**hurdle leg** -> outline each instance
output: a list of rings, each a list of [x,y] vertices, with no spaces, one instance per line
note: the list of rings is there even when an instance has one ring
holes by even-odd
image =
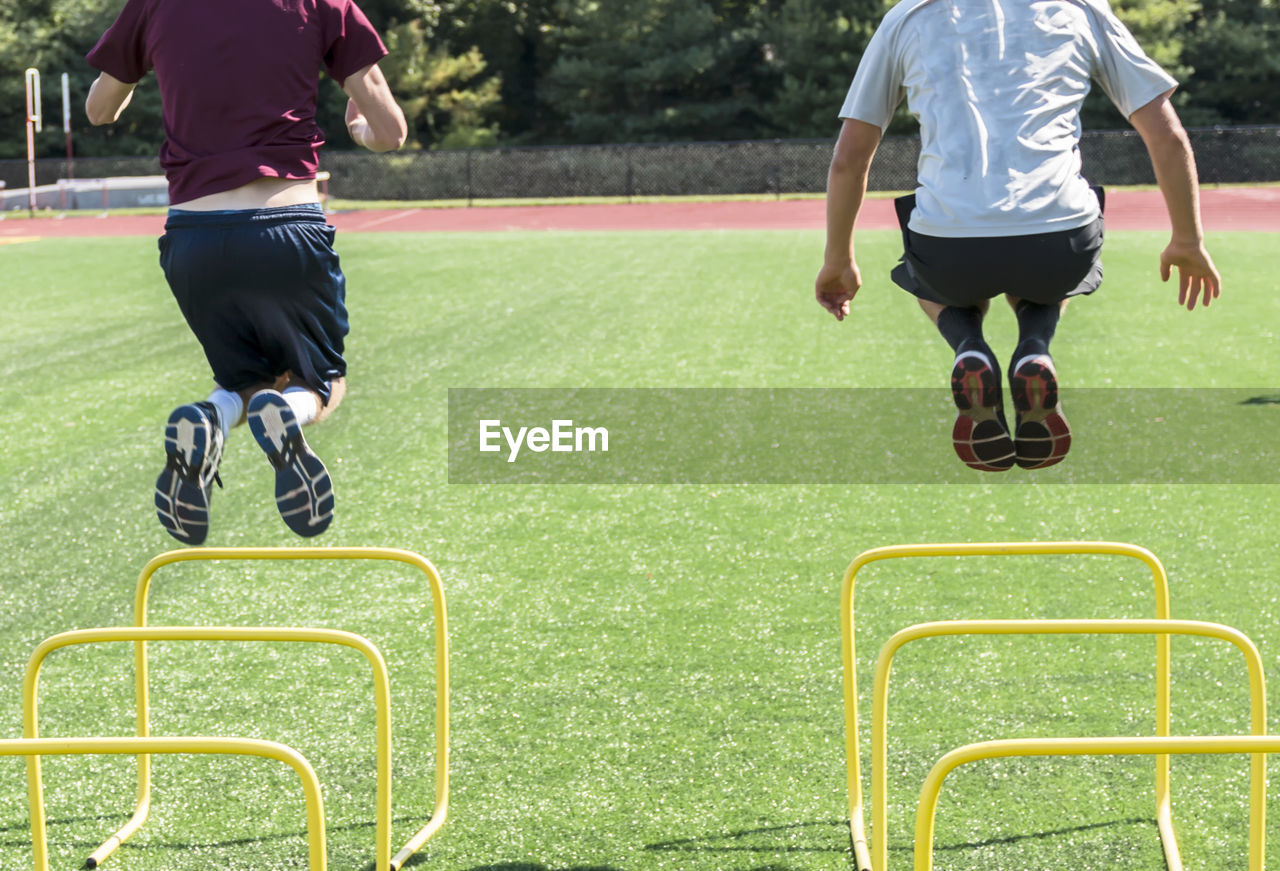
[[[151,781],[150,758],[149,754],[140,754],[138,758],[137,789],[135,808],[128,821],[91,853],[85,862],[85,867],[91,869],[97,868],[140,828],[148,817],[151,804]],[[149,705],[147,653],[145,640],[134,641],[135,649],[136,737],[143,738],[149,737]]]
[[[1012,739],[982,742],[963,746],[947,753],[933,766],[923,785],[917,809],[914,855],[914,871],[932,871],[932,856],[936,810],[943,782],[949,773],[963,764],[986,759],[1033,756],[1140,755],[1250,753],[1257,757],[1280,751],[1280,736],[1244,736],[1079,738],[1051,739]],[[1265,844],[1263,833],[1250,825],[1248,871],[1265,871]],[[1257,808],[1253,806],[1260,798],[1265,801],[1265,789],[1260,791],[1256,787],[1251,792],[1251,821],[1256,819]]]
[[[145,755],[144,750],[152,753],[245,755],[278,760],[290,765],[299,776],[303,789],[306,812],[310,871],[327,871],[323,801],[319,783],[311,764],[294,749],[275,742],[250,739],[193,737],[151,738],[36,738],[0,739],[0,756],[24,756],[37,764],[27,769],[34,774],[29,783],[30,813],[32,823],[34,871],[48,871],[47,836],[39,758],[44,755]]]

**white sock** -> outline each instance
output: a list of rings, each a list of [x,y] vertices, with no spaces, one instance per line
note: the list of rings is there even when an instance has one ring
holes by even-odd
[[[218,410],[221,429],[225,438],[229,433],[230,428],[239,423],[244,410],[244,403],[238,394],[219,387],[209,396],[207,401],[214,405]]]
[[[319,411],[319,405],[317,397],[310,389],[296,386],[287,388],[283,392],[283,397],[293,412],[300,426],[304,426],[315,420]]]

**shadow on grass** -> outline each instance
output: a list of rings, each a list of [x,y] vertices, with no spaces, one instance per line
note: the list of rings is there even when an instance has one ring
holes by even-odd
[[[574,866],[566,868],[553,868],[537,863],[516,863],[488,864],[467,869],[467,871],[622,871],[614,866],[596,865]],[[427,864],[428,859],[416,856],[405,864],[405,868]]]
[[[644,850],[654,852],[746,852],[779,853],[784,852],[849,853],[848,848],[836,847],[781,845],[752,845],[723,843],[727,841],[812,827],[841,829],[847,831],[845,821],[837,820],[828,822],[816,822],[758,828],[717,835],[667,841],[646,845]],[[624,871],[609,865],[577,865],[570,867],[552,867],[537,863],[510,863],[488,864],[471,867],[466,871]],[[790,866],[774,863],[750,867],[741,871],[794,871]],[[425,855],[419,854],[408,861],[404,867],[408,869],[421,865],[425,867],[430,860]]]
[[[179,850],[196,848],[209,849],[243,846],[251,844],[276,842],[289,839],[306,839],[307,833],[305,828],[273,834],[215,841],[200,841],[168,842],[152,840],[145,844],[137,844],[127,841],[119,846],[120,850],[139,850],[166,849]],[[99,821],[113,821],[122,825],[129,817],[125,815],[99,815],[71,818],[50,819],[46,822],[49,827],[60,825]],[[363,829],[372,831],[375,827],[375,822],[363,822],[336,826],[326,826],[326,833],[354,831]],[[0,826],[0,833],[17,832],[21,831],[30,835],[30,822]],[[91,842],[82,840],[60,841],[68,845],[95,849],[101,843],[101,839]],[[30,845],[30,837],[19,840],[0,841],[0,847],[22,847]],[[422,823],[422,818],[406,816],[392,819],[394,824],[405,824]],[[400,846],[393,843],[393,850]]]
[[[766,835],[808,828],[837,829],[847,833],[847,823],[843,820],[833,820],[764,827],[737,831],[722,834],[667,841],[646,845],[644,850],[656,852],[744,852],[767,853],[850,853],[848,846],[777,844],[753,844],[735,843],[759,835]]]
[[[561,868],[555,868],[535,863],[501,863],[503,864],[475,866],[465,871],[623,871],[615,866],[594,865],[576,866]],[[743,871],[794,871],[786,866],[769,865],[754,867]],[[404,865],[407,869],[417,863],[412,860]],[[422,864],[427,864],[424,859]]]
[[[275,842],[307,837],[304,829],[267,835],[212,841],[163,842],[154,840],[143,845],[126,842],[120,845],[119,850],[152,850],[217,849]],[[623,871],[615,867],[602,865],[586,865],[567,868],[553,868],[535,863],[503,863],[477,866],[467,871]],[[0,848],[21,848],[30,846],[30,822],[25,822],[0,825],[0,834],[22,832],[29,835],[21,839],[0,841]],[[47,821],[48,826],[94,822],[124,823],[126,815],[102,815],[51,819]],[[326,826],[326,833],[374,829],[375,825],[372,821],[338,826]],[[423,849],[406,861],[403,868],[408,869],[426,866],[430,861],[425,844]],[[91,850],[99,847],[100,839],[89,841],[81,839],[59,844]],[[394,824],[412,824],[422,822],[420,818],[406,816],[392,819]],[[359,871],[375,871],[375,862],[369,862]],[[786,869],[760,868],[752,871],[786,871]],[[401,845],[393,842],[393,851]]]
[[[695,852],[718,853],[744,852],[759,853],[819,853],[852,854],[851,846],[848,842],[848,824],[846,820],[833,820],[774,826],[743,830],[716,835],[667,841],[646,845],[645,850],[659,852]],[[1084,825],[1044,830],[1025,834],[1005,836],[970,842],[935,845],[935,852],[956,851],[1040,840],[1119,826],[1154,825],[1153,819],[1145,818],[1130,818]],[[735,843],[754,836],[794,831],[802,828],[838,829],[839,846],[780,844],[746,844]],[[914,848],[908,845],[889,848],[891,852],[910,854]],[[786,871],[785,866],[766,866],[752,871]],[[526,866],[511,866],[511,871],[526,871]],[[545,871],[539,866],[527,866],[527,871]],[[507,866],[496,866],[495,870],[506,871]],[[491,871],[487,867],[471,871]]]
[[[971,842],[945,845],[935,845],[934,849],[938,852],[954,851],[991,846],[1014,844],[1025,841],[1032,841],[1119,826],[1146,825],[1156,826],[1154,820],[1149,818],[1129,818],[1098,823],[1048,830],[1018,835],[1006,836]],[[911,853],[913,847],[904,846],[889,849],[906,853]]]
[[[671,840],[645,845],[644,850],[652,852],[725,853],[821,853],[848,854],[852,852],[849,845],[833,846],[782,844],[743,844],[734,842],[761,835],[769,835],[809,828],[838,830],[840,839],[847,839],[847,821],[842,819],[753,828],[721,834]],[[1119,826],[1155,825],[1151,819],[1138,817],[958,843],[934,845],[935,852],[957,851],[1040,840]],[[305,837],[305,830],[211,842],[151,843],[144,846],[123,843],[121,850],[163,849],[222,848]],[[614,866],[589,865],[555,868],[538,863],[509,862],[474,866],[466,871],[624,871]],[[50,820],[49,825],[68,824],[125,819],[119,815],[98,815]],[[409,858],[403,867],[409,869],[426,866],[430,861],[425,848]],[[373,829],[375,824],[366,822],[330,827],[331,832]],[[0,833],[29,832],[29,823],[0,825]],[[768,864],[744,871],[792,871],[787,865]],[[0,841],[0,847],[29,847],[29,837],[21,840]],[[913,852],[913,846],[890,846],[890,853],[905,854]],[[99,845],[97,840],[72,842],[76,846],[92,849]],[[403,817],[392,820],[397,824],[417,822],[417,818]],[[372,861],[360,871],[376,871]]]
[[[119,825],[129,818],[125,815],[115,814],[101,814],[99,815],[47,820],[47,825],[74,824],[88,822],[103,822],[115,820]],[[22,822],[0,825],[0,834],[18,832],[30,833],[30,820]],[[29,839],[18,842],[0,842],[0,847],[18,846],[29,846]]]

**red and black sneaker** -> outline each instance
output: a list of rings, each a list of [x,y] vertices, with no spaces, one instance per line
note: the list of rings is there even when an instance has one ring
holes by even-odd
[[[1002,409],[1000,375],[993,360],[985,353],[978,351],[963,351],[956,356],[951,378],[951,387],[955,404],[959,412],[953,428],[953,445],[957,455],[965,464],[976,470],[998,472],[1011,468],[1015,461],[1015,450]]]
[[[1015,435],[1016,462],[1021,468],[1036,469],[1056,464],[1067,456],[1071,443],[1070,427],[1062,411],[1056,374],[1052,360],[1047,354],[1032,354],[1017,360],[1012,369],[1010,383],[1014,405],[1017,412]]]

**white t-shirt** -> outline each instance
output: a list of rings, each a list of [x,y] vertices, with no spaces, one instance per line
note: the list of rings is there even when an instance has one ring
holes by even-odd
[[[921,126],[922,148],[919,160],[917,200],[909,225],[914,232],[941,237],[1012,236],[1072,229],[1092,223],[1099,215],[1098,201],[1079,171],[1080,106],[1095,79],[1126,117],[1178,84],[1148,56],[1103,0],[901,0],[886,15],[866,49],[839,116],[885,127],[904,96]]]

